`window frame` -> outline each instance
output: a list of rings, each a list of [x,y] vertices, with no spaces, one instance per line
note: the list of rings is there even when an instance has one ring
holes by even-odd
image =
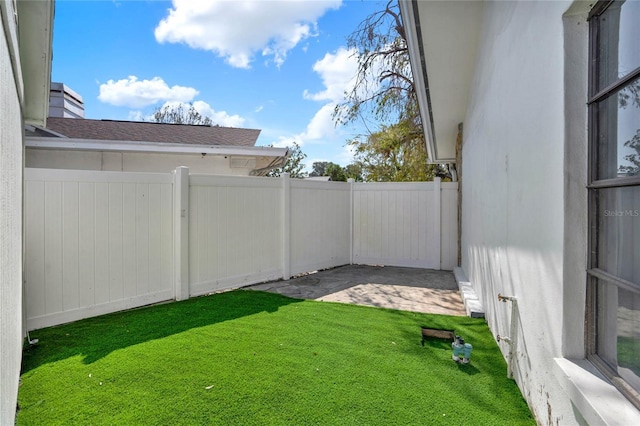
[[[640,186],[640,176],[622,177],[598,179],[598,150],[599,146],[598,129],[598,103],[622,89],[640,77],[640,66],[598,91],[599,64],[598,47],[599,17],[616,1],[612,0],[600,0],[593,7],[588,18],[589,27],[588,114],[588,196],[587,277],[585,339],[587,359],[622,393],[640,410],[640,393],[623,379],[598,353],[598,286],[612,286],[640,294],[638,285],[606,272],[598,267],[598,204],[597,193],[599,189]]]

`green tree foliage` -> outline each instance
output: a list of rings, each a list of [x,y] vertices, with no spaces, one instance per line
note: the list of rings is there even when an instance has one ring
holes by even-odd
[[[325,171],[326,175],[330,177],[332,181],[347,181],[347,176],[344,169],[340,165],[333,163],[329,163],[327,166]]]
[[[411,124],[404,121],[397,124],[382,127],[380,131],[369,134],[364,140],[354,139],[350,143],[355,149],[354,156],[356,163],[360,167],[365,181],[384,182],[417,181],[423,181],[434,180],[438,166],[427,164],[427,157],[426,148],[423,138],[416,135]]]
[[[314,162],[312,166],[312,170],[309,174],[310,177],[328,176],[324,173],[326,173],[326,166],[331,163],[324,161],[321,162]]]
[[[332,181],[347,181],[348,178],[355,178],[360,177],[360,181],[362,180],[360,167],[354,164],[350,165],[345,168],[335,163],[323,161],[321,162],[313,162],[312,171],[309,175],[311,177],[327,176],[331,178]]]
[[[347,179],[351,178],[352,179],[357,182],[361,182],[364,180],[362,174],[363,173],[361,164],[357,162],[347,165],[344,169]]]
[[[196,110],[192,104],[188,104],[188,109],[184,103],[177,104],[168,104],[162,107],[158,107],[153,114],[150,121],[160,123],[194,125],[214,126],[211,118],[202,115]]]
[[[306,177],[306,172],[304,172],[305,165],[303,162],[307,155],[303,153],[300,146],[295,141],[292,147],[289,147],[289,155],[286,162],[282,167],[272,169],[265,175],[271,177],[279,177],[283,173],[289,173],[291,178],[302,178]]]

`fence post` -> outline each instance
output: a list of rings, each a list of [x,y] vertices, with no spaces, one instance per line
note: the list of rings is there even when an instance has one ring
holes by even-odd
[[[348,182],[350,186],[350,197],[349,216],[350,234],[349,233],[350,240],[349,238],[350,252],[350,265],[353,265],[353,239],[354,217],[354,184],[355,180],[352,178],[348,178]]]
[[[189,298],[189,212],[188,208],[189,204],[189,168],[181,166],[175,169],[174,174],[174,274],[175,298],[177,301]]]
[[[442,231],[441,228],[442,224],[441,217],[442,211],[441,207],[442,203],[441,178],[436,176],[434,179],[434,196],[433,200],[434,204],[434,221],[435,227],[433,239],[437,242],[437,246],[435,263],[437,267],[436,269],[440,271],[441,267],[442,239],[441,236]]]
[[[290,235],[291,231],[290,220],[290,195],[291,191],[290,186],[290,173],[282,173],[282,207],[283,211],[282,218],[282,250],[283,262],[282,269],[283,279],[286,280],[290,279],[291,275],[290,268]]]

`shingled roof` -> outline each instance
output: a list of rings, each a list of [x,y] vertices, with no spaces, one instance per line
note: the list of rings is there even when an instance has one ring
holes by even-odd
[[[195,125],[186,125],[128,121],[83,119],[48,117],[47,122],[47,129],[70,138],[79,139],[156,142],[204,145],[249,146],[254,146],[261,130],[227,127]]]

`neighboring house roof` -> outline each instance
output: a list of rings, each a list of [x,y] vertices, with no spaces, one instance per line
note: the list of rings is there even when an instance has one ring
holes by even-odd
[[[241,146],[254,147],[261,130],[214,126],[169,124],[146,122],[83,119],[48,117],[47,122],[46,130],[37,129],[32,136],[54,136],[58,135],[74,139],[122,141],[156,142],[178,144]],[[47,135],[47,129],[56,133]]]
[[[213,126],[166,124],[160,123],[48,117],[46,128],[35,125],[26,125],[25,130],[25,148],[32,149],[74,150],[90,151],[175,154],[214,155],[228,157],[231,163],[245,161],[251,157],[269,161],[268,165],[252,171],[251,175],[262,176],[272,168],[279,167],[286,162],[289,152],[287,148],[254,146],[261,130]]]

